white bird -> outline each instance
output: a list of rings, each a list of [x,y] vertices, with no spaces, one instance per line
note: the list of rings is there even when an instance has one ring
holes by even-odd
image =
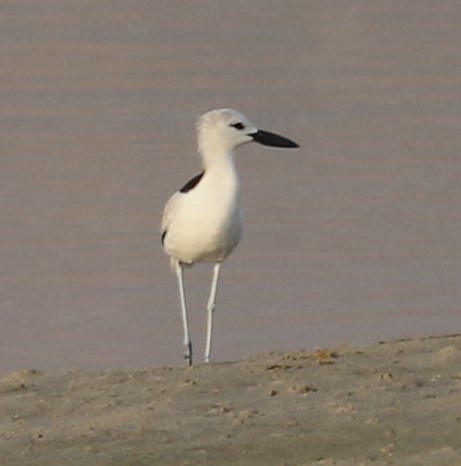
[[[203,171],[189,181],[178,191],[173,194],[166,204],[161,223],[161,236],[164,249],[171,259],[171,265],[177,274],[184,333],[184,357],[188,364],[192,366],[192,347],[189,331],[183,276],[183,269],[197,262],[214,262],[212,282],[207,308],[207,335],[205,353],[205,362],[209,362],[211,351],[213,317],[221,262],[233,251],[241,238],[243,227],[243,219],[240,205],[239,178],[235,165],[233,151],[237,146],[253,141],[268,146],[286,148],[295,148],[299,147],[296,143],[279,135],[258,129],[242,114],[232,109],[216,109],[206,113],[199,118],[197,126],[198,151],[202,161]]]

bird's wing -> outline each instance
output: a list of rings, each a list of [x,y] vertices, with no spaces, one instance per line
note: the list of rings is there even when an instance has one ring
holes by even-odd
[[[183,196],[181,192],[177,191],[170,197],[165,206],[162,217],[161,226],[162,242],[170,224],[174,216],[178,206],[180,198]]]
[[[190,180],[178,191],[173,194],[167,202],[164,209],[161,225],[162,244],[163,244],[166,233],[171,222],[174,216],[181,198],[182,198],[184,194],[189,192],[197,186],[203,177],[205,173],[203,170],[202,172],[194,177]]]

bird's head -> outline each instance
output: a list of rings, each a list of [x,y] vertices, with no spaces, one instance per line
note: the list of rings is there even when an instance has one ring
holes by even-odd
[[[209,111],[200,117],[197,124],[198,144],[199,151],[203,154],[207,152],[220,152],[224,151],[229,152],[240,145],[254,141],[264,145],[273,147],[292,148],[298,147],[298,145],[292,141],[279,135],[258,129],[242,114],[235,110],[224,108]]]

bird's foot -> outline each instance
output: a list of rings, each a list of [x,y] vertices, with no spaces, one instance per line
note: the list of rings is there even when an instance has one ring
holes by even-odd
[[[190,341],[189,343],[185,345],[185,349],[184,358],[186,361],[187,365],[192,366],[192,345]]]

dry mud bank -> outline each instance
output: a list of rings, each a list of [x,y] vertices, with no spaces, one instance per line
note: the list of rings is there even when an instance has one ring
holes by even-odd
[[[345,347],[308,353],[303,351],[255,356],[238,362],[183,367],[91,372],[79,371],[51,374],[33,370],[14,372],[0,380],[0,448],[2,465],[269,465],[346,465],[351,464],[450,465],[461,464],[461,335],[392,342],[364,347]]]

